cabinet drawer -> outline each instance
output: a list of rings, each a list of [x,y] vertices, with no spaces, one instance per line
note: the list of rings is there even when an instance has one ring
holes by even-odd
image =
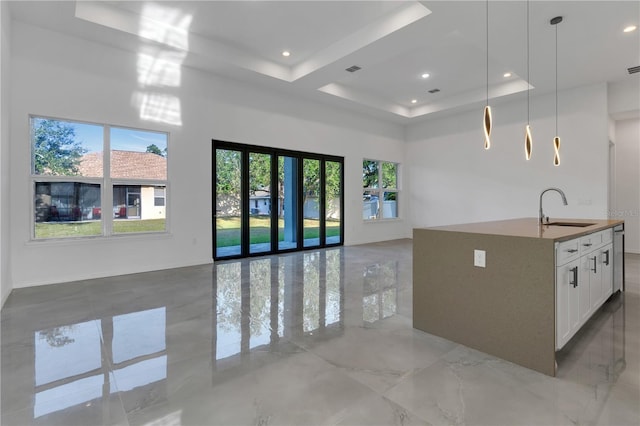
[[[589,253],[602,244],[602,235],[599,231],[582,237],[579,239],[579,243],[580,253],[583,254]]]
[[[611,228],[605,230],[600,232],[602,236],[602,244],[605,245],[611,242],[612,242],[613,236],[613,229]]]
[[[579,239],[574,239],[558,243],[556,250],[556,266],[560,266],[578,257],[580,253],[579,246]]]

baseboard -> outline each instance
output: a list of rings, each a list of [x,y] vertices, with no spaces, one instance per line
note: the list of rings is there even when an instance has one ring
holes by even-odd
[[[17,289],[71,282],[125,275],[164,270],[203,265],[213,264],[213,259],[202,259],[190,262],[177,262],[174,264],[165,264],[160,267],[157,265],[142,266],[138,265],[134,268],[118,271],[114,274],[113,271],[106,271],[80,275],[63,279],[36,281],[14,284],[13,289]]]

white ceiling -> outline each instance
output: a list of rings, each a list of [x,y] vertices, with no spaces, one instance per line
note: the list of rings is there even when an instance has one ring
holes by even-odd
[[[152,71],[163,75],[155,81],[170,81],[170,65],[191,67],[270,89],[353,110],[396,122],[415,121],[478,105],[486,101],[488,78],[491,101],[525,95],[527,87],[527,3],[523,1],[490,1],[488,6],[489,38],[487,55],[487,3],[483,1],[448,1],[119,1],[11,2],[12,18],[146,55]],[[640,30],[623,34],[623,27],[632,24],[640,26],[640,1],[541,1],[531,0],[529,4],[529,71],[532,96],[555,90],[555,27],[548,22],[557,15],[565,19],[558,26],[558,85],[560,90],[583,85],[640,78],[640,73],[629,75],[626,68],[640,65]],[[353,64],[363,68],[353,74],[344,70]],[[292,52],[288,59],[281,55],[283,49]],[[431,73],[427,80],[419,76],[424,72]],[[509,79],[502,76],[508,71],[514,74]],[[441,91],[433,95],[427,91],[436,88]]]

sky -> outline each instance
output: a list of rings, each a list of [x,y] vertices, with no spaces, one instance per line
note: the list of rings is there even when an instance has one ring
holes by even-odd
[[[145,152],[147,146],[154,144],[164,151],[167,146],[167,142],[168,138],[166,133],[155,132],[140,130],[117,127],[110,127],[111,150],[119,150]],[[76,139],[82,142],[82,145],[90,152],[99,152],[103,151],[103,126],[99,125],[80,123],[74,122],[69,124],[74,125],[75,131]]]

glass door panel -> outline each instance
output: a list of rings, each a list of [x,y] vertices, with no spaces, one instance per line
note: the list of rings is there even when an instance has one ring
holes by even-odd
[[[341,217],[341,212],[342,196],[341,192],[342,184],[342,176],[341,163],[332,161],[325,161],[325,221],[326,227],[325,244],[339,244],[341,241],[341,228],[342,224]]]
[[[277,212],[278,216],[278,250],[296,249],[297,247],[298,189],[298,182],[297,178],[298,170],[298,159],[294,157],[282,156],[278,156],[278,208]]]
[[[249,253],[271,252],[271,158],[271,154],[249,152],[249,203],[248,207],[249,217]]]
[[[216,167],[215,226],[215,233],[216,239],[215,243],[216,257],[227,257],[241,254],[241,188],[242,152],[234,150],[216,149]]]
[[[304,158],[303,163],[303,247],[312,247],[320,245],[320,207],[319,203],[320,191],[320,161],[312,159]]]

